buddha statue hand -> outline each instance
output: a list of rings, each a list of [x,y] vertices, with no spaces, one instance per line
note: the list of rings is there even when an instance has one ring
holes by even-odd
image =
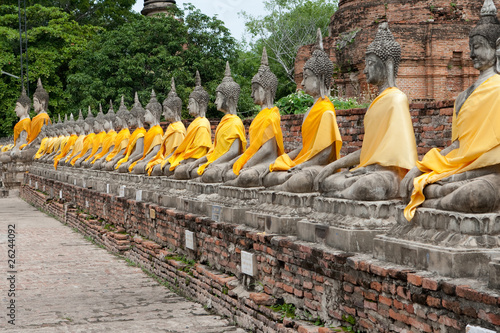
[[[418,177],[424,173],[417,168],[419,167],[415,167],[409,171],[403,179],[400,184],[400,196],[404,201],[408,202],[412,194],[414,187],[414,179]]]
[[[320,190],[320,185],[324,180],[335,172],[335,170],[342,168],[340,159],[336,161],[331,163],[323,168],[319,173],[314,180],[313,189],[314,192],[319,192]]]

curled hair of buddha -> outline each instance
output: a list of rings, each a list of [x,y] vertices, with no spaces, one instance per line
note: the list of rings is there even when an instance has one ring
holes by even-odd
[[[257,74],[252,78],[252,84],[256,83],[262,86],[266,91],[269,92],[273,100],[275,96],[278,86],[278,80],[275,74],[271,70],[269,66],[267,51],[264,46],[262,55],[261,64]]]
[[[28,109],[28,113],[31,106],[31,101],[29,97],[27,96],[25,88],[23,86],[22,92],[20,96],[17,101],[17,103],[19,103],[24,107]]]
[[[41,78],[38,78],[37,87],[33,96],[33,97],[38,99],[41,103],[45,102],[45,107],[49,106],[48,105],[49,100],[49,96],[47,92],[43,87],[41,80]]]
[[[500,22],[497,17],[497,9],[493,1],[494,0],[485,0],[482,8],[480,13],[481,17],[476,27],[471,30],[469,37],[480,36],[484,37],[488,42],[490,46],[494,49],[496,48],[496,42],[500,35]]]
[[[88,108],[87,118],[85,119],[85,123],[89,125],[89,126],[93,126],[94,122],[94,119],[95,121],[90,105]]]
[[[171,90],[166,98],[163,103],[163,108],[166,109],[167,107],[173,111],[180,115],[182,110],[182,101],[178,96],[176,92],[175,80],[172,77],[171,84]]]
[[[228,100],[234,102],[236,105],[238,101],[241,89],[238,83],[235,82],[231,75],[231,71],[230,66],[228,61],[226,64],[225,76],[220,85],[216,88],[216,92],[222,93]]]
[[[196,82],[196,86],[192,93],[191,93],[189,97],[195,100],[199,105],[201,109],[205,109],[208,107],[209,99],[209,95],[204,89],[201,84],[201,79],[199,71],[197,69],[196,74],[195,80]]]
[[[132,116],[141,121],[142,124],[144,122],[145,110],[142,106],[139,100],[137,92],[135,94],[134,100],[134,104],[130,112]]]
[[[317,44],[314,49],[313,53],[310,59],[305,63],[304,67],[304,71],[308,69],[312,71],[318,78],[322,78],[324,84],[327,89],[330,89],[332,83],[332,79],[334,71],[334,66],[328,55],[324,50],[323,46],[321,29],[318,29],[317,34]]]
[[[156,97],[156,92],[155,94],[154,88],[151,93],[150,101],[149,102],[146,106],[146,109],[151,111],[151,112],[158,121],[160,121],[161,116],[162,112],[162,106],[158,101]]]
[[[367,47],[366,55],[370,54],[374,54],[379,57],[382,61],[387,62],[390,58],[393,62],[394,68],[394,77],[397,77],[399,67],[401,60],[401,54],[402,52],[400,44],[396,41],[391,31],[390,30],[387,22],[384,22],[379,25],[377,33],[374,41]]]

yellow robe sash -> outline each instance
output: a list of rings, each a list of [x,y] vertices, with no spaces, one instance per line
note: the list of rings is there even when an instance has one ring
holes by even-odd
[[[418,157],[415,137],[409,107],[407,96],[397,88],[388,88],[381,93],[372,103],[366,113],[364,120],[365,133],[361,150],[360,163],[356,169],[370,165],[377,164],[388,167],[392,166],[408,170],[414,167]]]
[[[455,109],[453,114],[452,135],[452,141],[459,140],[460,147],[449,152],[446,156],[442,156],[439,149],[434,148],[427,153],[421,162],[417,162],[417,166],[424,174],[414,179],[414,189],[410,202],[403,212],[408,222],[413,218],[417,207],[425,201],[423,190],[425,186],[439,181],[452,175],[493,165],[500,164],[500,75],[496,74],[480,85],[467,99],[457,115]]]
[[[211,132],[211,125],[207,118],[203,117],[195,118],[188,127],[186,136],[182,142],[175,151],[173,155],[166,161],[162,161],[162,168],[168,163],[170,163],[170,171],[174,171],[177,166],[184,160],[193,158],[194,159],[198,159],[206,155],[212,147]]]
[[[92,149],[92,146],[93,140],[96,135],[95,133],[89,133],[85,138],[84,140],[83,147],[80,153],[74,157],[71,161],[71,165],[74,166],[77,160],[83,157],[88,151]]]
[[[114,143],[117,135],[116,131],[112,130],[110,130],[105,136],[102,143],[102,149],[100,153],[95,155],[91,163],[92,164],[93,164],[98,160],[108,153],[111,147]]]
[[[86,136],[85,134],[81,134],[77,139],[75,142],[73,147],[70,153],[66,156],[65,161],[66,162],[67,162],[71,161],[73,157],[79,155],[82,149],[83,149],[84,141]]]
[[[163,130],[160,125],[156,125],[149,129],[144,138],[144,149],[142,158],[141,158],[137,161],[136,161],[129,166],[129,172],[131,172],[138,162],[144,160],[148,153],[152,151],[156,146],[161,145],[163,136],[164,134]]]
[[[182,142],[184,139],[186,134],[186,130],[184,124],[179,121],[170,124],[167,129],[162,139],[162,146],[155,157],[147,164],[146,169],[148,171],[148,175],[150,175],[155,165],[163,164],[165,158],[171,154]]]
[[[47,147],[45,151],[42,156],[45,155],[52,153],[54,149],[55,144],[58,139],[58,137],[50,137],[47,143]]]
[[[302,148],[297,157],[293,160],[286,154],[279,156],[274,163],[270,165],[270,171],[286,171],[293,167],[309,160],[328,147],[334,145],[332,148],[331,161],[338,159],[340,155],[340,150],[342,146],[342,141],[336,120],[336,116],[334,107],[329,98],[325,96],[317,101],[312,108],[309,114],[302,125]]]
[[[207,156],[207,162],[199,167],[197,171],[198,175],[202,176],[206,168],[212,163],[228,152],[235,140],[239,139],[241,143],[240,148],[240,154],[244,151],[247,143],[246,138],[244,125],[240,118],[236,115],[230,114],[226,114],[221,120],[216,130],[215,136],[214,145],[206,156]]]
[[[44,125],[51,124],[51,121],[49,116],[47,113],[43,112],[34,117],[31,122],[31,130],[28,142],[29,143],[33,142],[38,136],[40,134],[41,130]]]
[[[233,170],[234,174],[239,175],[240,171],[244,166],[267,141],[273,138],[276,138],[278,149],[278,156],[284,155],[284,150],[283,137],[280,125],[281,118],[278,107],[274,107],[270,109],[268,108],[261,110],[252,122],[249,129],[250,146],[248,148],[233,165]]]
[[[29,139],[31,131],[31,119],[29,118],[25,118],[17,123],[14,128],[14,145],[16,145],[17,140],[22,132],[25,131],[27,132],[27,139]]]
[[[60,152],[61,148],[66,137],[64,136],[60,136],[56,138],[53,149],[51,153],[56,153],[56,155]]]
[[[129,140],[127,148],[125,153],[125,157],[119,160],[116,165],[115,169],[118,169],[120,165],[127,162],[129,158],[135,147],[138,140],[139,139],[144,137],[146,133],[146,130],[142,127],[140,127],[135,130],[132,134]]]
[[[125,128],[120,131],[116,137],[114,144],[114,148],[110,154],[106,157],[106,161],[108,162],[112,160],[119,153],[124,149],[126,149],[127,146],[129,141],[130,136],[130,132],[128,128]]]
[[[92,143],[92,148],[91,153],[84,161],[84,162],[91,161],[99,149],[100,148],[102,147],[103,141],[107,133],[104,131],[102,131],[94,136]]]
[[[69,138],[67,142],[64,146],[64,147],[61,151],[61,153],[54,158],[54,167],[56,171],[59,161],[67,155],[74,146],[75,143],[78,138],[79,137],[75,134],[72,134]]]
[[[42,139],[40,146],[37,152],[34,157],[35,160],[39,159],[44,153],[47,147],[47,142],[48,144],[49,139],[50,138],[46,137]]]

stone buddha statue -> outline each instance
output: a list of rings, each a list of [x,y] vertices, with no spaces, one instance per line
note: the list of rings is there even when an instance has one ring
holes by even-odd
[[[185,169],[188,164],[206,155],[212,146],[211,133],[211,128],[210,123],[205,116],[209,101],[209,94],[205,91],[201,85],[201,77],[197,70],[195,79],[196,83],[196,87],[190,95],[188,108],[189,114],[195,118],[188,127],[185,137],[172,154],[163,159],[161,163],[154,166],[149,175],[156,176],[164,175],[167,176],[172,176],[178,167],[181,174],[188,174]]]
[[[85,137],[86,137],[84,129],[84,119],[80,108],[78,119],[74,123],[74,133],[78,136],[71,150],[64,159],[59,160],[59,165],[62,166],[68,165],[72,158],[79,154],[82,150]],[[43,139],[41,144],[43,146]],[[43,127],[42,130],[43,132]]]
[[[459,95],[455,103],[452,127],[452,144],[443,150],[431,149],[406,176],[401,185],[401,196],[410,200],[404,212],[408,221],[412,219],[418,206],[467,213],[484,213],[496,211],[500,206],[500,131],[498,127],[500,123],[500,76],[495,70],[499,69],[497,53],[500,42],[500,23],[497,17],[497,10],[492,0],[486,0],[482,8],[479,23],[470,33],[470,54],[474,67],[481,73],[475,83]]]
[[[328,97],[332,80],[334,68],[333,64],[323,49],[321,32],[318,28],[318,40],[316,48],[311,57],[304,66],[304,77],[302,83],[305,93],[313,97],[315,101],[313,106],[305,114],[301,129],[302,141],[301,147],[289,153],[279,156],[269,168],[270,173],[264,174],[263,185],[278,191],[301,192],[312,192],[314,179],[325,165],[339,158],[342,141],[336,120],[335,108]]]
[[[80,152],[74,155],[74,157],[70,160],[69,165],[76,167],[80,167],[81,163],[87,158],[90,153],[92,146],[92,141],[95,136],[94,129],[93,131],[94,118],[90,107],[89,105],[87,116],[84,121],[83,126],[83,131],[85,135],[83,142],[83,146]]]
[[[94,168],[99,168],[102,170],[111,171],[115,170],[115,165],[120,159],[124,157],[130,137],[129,122],[133,120],[135,123],[135,120],[130,113],[124,103],[124,98],[122,95],[120,106],[113,123],[116,131],[119,131],[116,137],[113,150],[106,156],[104,161],[94,163]]]
[[[146,133],[144,139],[144,144],[143,155],[135,162],[130,165],[129,172],[136,174],[146,174],[146,167],[152,159],[156,158],[157,154],[161,151],[164,132],[160,125],[162,110],[161,104],[157,101],[155,93],[153,89],[151,96],[150,102],[147,104],[144,119],[146,124],[148,124],[150,128]]]
[[[41,143],[39,148],[36,153],[33,157],[33,160],[37,160],[41,158],[46,152],[48,148],[50,142],[52,138],[52,127],[53,125],[51,123],[43,127],[39,135],[41,139]]]
[[[134,101],[134,105],[130,111],[131,114],[134,119],[130,119],[129,127],[136,127],[129,140],[126,151],[125,156],[120,159],[117,163],[115,167],[119,173],[128,173],[131,165],[143,157],[144,150],[144,146],[146,131],[144,127],[145,117],[146,110],[142,106],[139,100],[137,92],[136,91]]]
[[[64,133],[69,136],[67,141],[61,149],[60,153],[54,157],[54,167],[57,171],[57,167],[62,159],[65,159],[71,153],[78,138],[78,135],[76,131],[76,123],[74,119],[73,114],[70,114],[70,117],[68,121],[65,121],[64,128]]]
[[[54,160],[55,157],[60,154],[62,150],[68,141],[70,136],[66,128],[66,124],[68,121],[67,115],[65,115],[65,117],[64,121],[61,121],[60,116],[59,114],[59,119],[56,128],[57,133],[58,137],[55,142],[53,152],[46,157],[45,162],[48,163],[52,164]]]
[[[181,120],[182,104],[182,100],[177,96],[174,79],[172,77],[171,90],[163,104],[163,112],[165,120],[170,123],[162,138],[161,148],[154,157],[150,159],[146,167],[146,170],[150,175],[154,167],[158,166],[159,170],[161,171],[161,165],[165,165],[172,154],[182,142],[184,140],[186,133],[185,127]],[[162,162],[166,161],[165,164]]]
[[[364,120],[365,133],[362,148],[329,164],[318,175],[315,180],[315,190],[321,192],[326,196],[356,200],[372,201],[393,199],[399,197],[399,184],[406,173],[414,167],[418,156],[408,100],[405,94],[395,87],[395,81],[401,57],[401,47],[395,40],[386,23],[381,23],[375,39],[368,47],[366,54],[366,64],[364,72],[368,83],[378,86],[379,94],[367,110]],[[353,167],[353,169],[334,173],[339,170]]]
[[[61,133],[62,122],[59,113],[58,117],[58,121],[53,120],[54,124],[54,125],[52,129],[53,137],[52,143],[49,148],[50,148],[47,152],[40,160],[40,162],[44,162],[45,163],[51,159],[55,154],[59,148],[63,137]]]
[[[37,115],[32,119],[31,124],[31,129],[28,148],[33,144],[39,144],[40,140],[36,140],[43,126],[51,123],[50,118],[47,112],[49,100],[49,96],[47,92],[43,87],[41,80],[41,78],[38,79],[37,87],[33,96],[33,102],[34,110]]]
[[[215,103],[218,110],[226,114],[221,120],[216,130],[214,145],[207,155],[189,164],[186,174],[181,173],[181,170],[176,170],[174,174],[175,178],[179,179],[194,178],[202,176],[202,181],[209,183],[221,182],[224,169],[223,164],[240,155],[245,150],[246,146],[245,128],[241,120],[237,115],[237,105],[240,93],[240,86],[232,79],[229,63],[226,66],[225,76],[222,82],[216,89],[216,99]]]
[[[117,135],[114,124],[116,120],[116,114],[114,113],[112,101],[110,99],[110,107],[107,112],[104,116],[104,130],[107,132],[98,151],[95,155],[91,160],[91,169],[98,170],[101,168],[101,162],[105,161],[105,159],[110,152],[114,149],[115,142]]]
[[[262,175],[268,170],[269,166],[280,156],[284,153],[283,137],[280,125],[281,118],[278,108],[274,106],[274,100],[278,85],[278,78],[270,71],[266,49],[264,46],[261,64],[258,73],[252,78],[252,96],[254,103],[260,106],[261,110],[252,122],[249,129],[249,135],[250,145],[244,153],[227,164],[229,169],[224,175],[224,179],[229,186],[248,187],[252,187],[261,186]]]
[[[92,146],[89,154],[86,159],[82,162],[81,166],[85,168],[89,168],[92,164],[91,163],[96,155],[99,154],[102,149],[104,140],[107,134],[107,132],[104,126],[106,122],[104,114],[102,110],[102,106],[103,105],[99,104],[99,111],[97,115],[94,120],[93,130],[96,134],[92,140]]]

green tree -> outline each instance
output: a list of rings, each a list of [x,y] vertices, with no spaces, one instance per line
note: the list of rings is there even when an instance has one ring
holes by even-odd
[[[65,92],[66,86],[66,79],[69,61],[83,51],[89,40],[102,29],[97,27],[86,25],[81,25],[71,19],[69,14],[65,13],[58,8],[37,5],[27,7],[27,18],[30,23],[28,34],[29,49],[28,53],[29,63],[29,74],[30,96],[35,90],[37,78],[41,77],[44,86],[50,95],[49,114],[65,113],[68,107],[67,101],[70,96]],[[2,5],[0,9],[0,70],[19,76],[20,70],[18,19],[18,7]],[[0,116],[2,120],[0,124],[0,136],[10,135],[17,120],[14,110],[15,102],[21,92],[21,81],[5,75],[0,75]]]

